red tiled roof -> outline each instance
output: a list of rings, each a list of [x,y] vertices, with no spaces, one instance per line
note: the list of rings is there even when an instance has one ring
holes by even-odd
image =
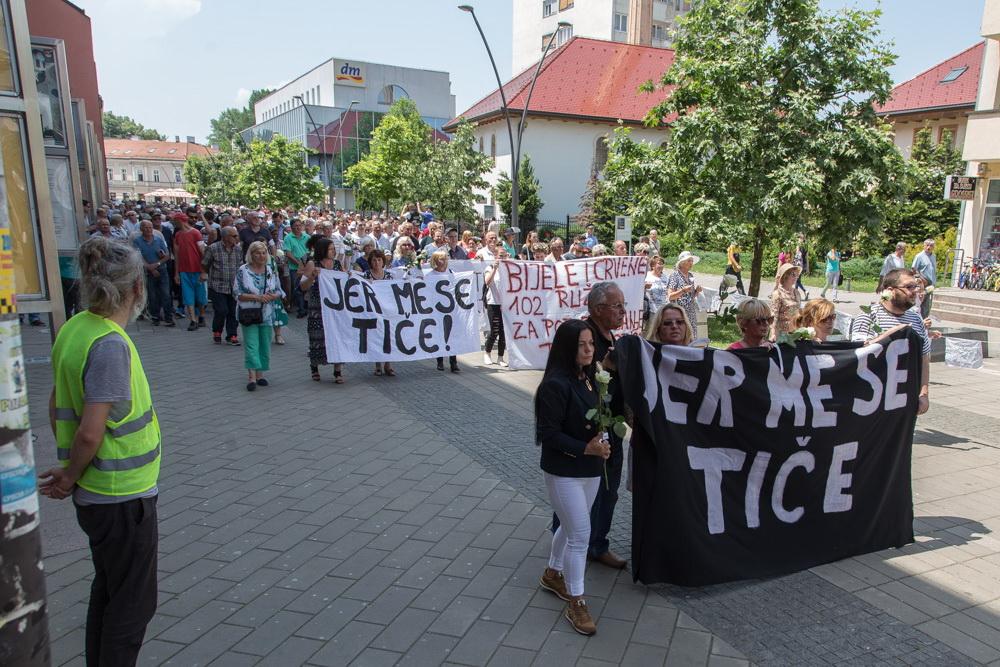
[[[529,113],[572,116],[613,121],[620,119],[628,123],[640,123],[650,109],[665,98],[669,91],[659,90],[651,94],[636,92],[639,86],[649,80],[658,81],[674,61],[674,50],[575,37],[554,51],[546,58],[531,98]],[[537,62],[502,86],[510,109],[521,111],[524,107]],[[502,107],[500,92],[496,89],[459,116],[472,121],[485,120],[499,113]],[[452,129],[458,121],[457,117],[445,125],[446,130]]]
[[[106,158],[127,159],[152,159],[185,161],[189,155],[207,156],[216,153],[211,148],[196,143],[105,138],[104,143]]]
[[[899,114],[921,110],[962,106],[974,107],[977,96],[985,42],[981,42],[940,63],[911,79],[895,87],[887,104],[875,110],[880,114]],[[955,68],[968,67],[965,71],[953,81],[941,83],[943,79]]]

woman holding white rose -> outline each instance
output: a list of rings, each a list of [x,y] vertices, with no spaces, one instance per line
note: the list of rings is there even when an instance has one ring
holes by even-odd
[[[584,578],[591,526],[590,511],[601,482],[604,462],[611,454],[610,444],[586,415],[598,405],[594,335],[587,323],[580,320],[568,320],[558,327],[552,342],[544,375],[535,396],[536,441],[541,447],[541,466],[549,497],[560,524],[553,537],[548,564],[540,580],[540,585],[568,603],[564,614],[575,631],[585,635],[593,635],[597,629],[584,599]]]

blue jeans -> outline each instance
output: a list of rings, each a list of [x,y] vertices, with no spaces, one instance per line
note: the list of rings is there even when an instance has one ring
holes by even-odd
[[[170,277],[165,267],[159,268],[159,276],[155,276],[147,270],[146,275],[147,307],[151,320],[161,320],[161,308],[163,313],[162,320],[170,323],[173,319],[173,314],[170,290]]]
[[[610,542],[608,538],[612,523],[614,511],[618,500],[618,490],[620,486],[624,460],[622,440],[611,434],[611,454],[605,465],[607,480],[602,476],[600,480],[596,497],[590,511],[591,528],[588,555],[594,559],[610,551]],[[560,524],[558,517],[554,512],[552,529],[553,533],[557,530]]]

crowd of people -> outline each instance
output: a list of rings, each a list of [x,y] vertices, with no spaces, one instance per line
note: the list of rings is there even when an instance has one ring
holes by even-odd
[[[370,280],[382,280],[424,270],[444,275],[450,262],[474,258],[485,262],[485,304],[490,327],[484,342],[484,364],[506,365],[503,315],[495,282],[500,259],[553,261],[599,255],[607,251],[590,228],[565,247],[558,236],[546,244],[530,233],[519,249],[510,230],[487,229],[480,235],[436,222],[431,211],[414,204],[395,216],[326,215],[317,210],[264,212],[239,209],[126,207],[98,209],[91,236],[81,247],[73,280],[87,305],[61,329],[53,350],[55,386],[49,408],[63,466],[42,473],[40,491],[54,499],[73,497],[81,526],[88,535],[115,534],[113,546],[91,541],[96,575],[90,607],[100,613],[87,623],[88,655],[136,655],[155,608],[156,504],[160,449],[159,428],[139,357],[124,328],[133,317],[147,317],[153,326],[174,326],[182,318],[193,333],[207,326],[206,305],[212,303],[211,337],[216,345],[243,346],[247,391],[267,386],[271,344],[281,345],[291,312],[306,322],[311,380],[321,381],[320,367],[332,363],[334,383],[345,383],[343,360],[328,360],[318,282],[321,269],[355,270]],[[624,325],[626,296],[614,282],[598,282],[588,292],[585,318],[564,322],[555,332],[542,380],[535,395],[536,441],[541,447],[540,464],[554,513],[552,546],[539,585],[565,601],[564,615],[575,631],[590,636],[598,630],[583,595],[587,560],[615,569],[625,568],[626,560],[611,551],[609,538],[623,473],[624,445],[621,434],[601,431],[590,416],[600,400],[596,362],[603,361],[610,374],[605,380],[612,413],[626,414],[613,356],[615,332]],[[780,264],[770,299],[742,298],[736,319],[742,336],[729,350],[764,348],[783,342],[784,335],[804,332],[816,342],[830,341],[837,318],[836,305],[822,296],[804,302],[800,294],[802,266],[789,262]],[[668,272],[654,231],[631,251],[650,260],[645,283],[645,339],[663,345],[694,346],[698,296],[704,291],[692,272],[700,257],[681,251]],[[908,325],[920,337],[923,360],[918,413],[928,409],[930,333],[921,307],[928,299],[923,273],[893,264],[882,276],[880,298],[867,314],[854,318],[846,337],[871,344]],[[438,357],[437,369],[461,372],[456,356]],[[375,376],[395,376],[392,363],[375,363]],[[739,281],[739,250],[730,247],[731,268]],[[93,466],[98,449],[103,461],[117,459],[112,466]],[[614,242],[612,254],[628,254],[626,243]],[[140,554],[143,567],[128,566]]]

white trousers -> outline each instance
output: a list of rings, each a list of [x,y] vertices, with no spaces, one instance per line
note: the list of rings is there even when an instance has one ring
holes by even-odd
[[[584,595],[584,578],[590,534],[590,512],[602,478],[598,477],[579,478],[554,476],[548,473],[543,473],[551,504],[558,518],[560,524],[553,537],[548,566],[552,569],[563,572],[569,594],[573,596]]]

